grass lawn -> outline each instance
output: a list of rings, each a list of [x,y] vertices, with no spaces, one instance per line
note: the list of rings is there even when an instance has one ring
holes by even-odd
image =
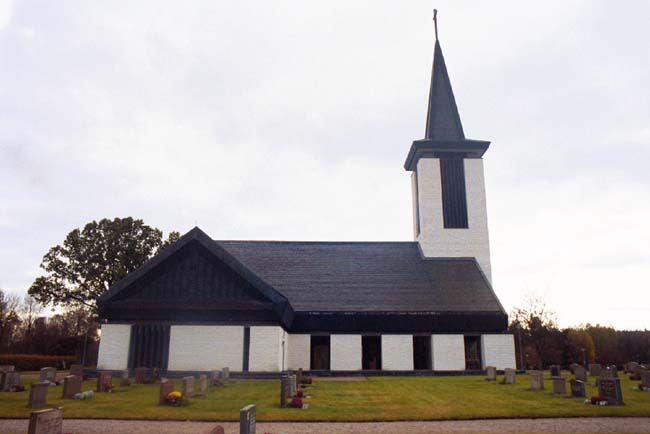
[[[91,401],[61,400],[62,386],[49,387],[48,405],[65,407],[66,418],[104,418],[238,421],[240,408],[253,402],[257,407],[257,419],[261,421],[358,421],[427,420],[522,417],[615,416],[650,416],[650,393],[632,390],[637,383],[621,377],[623,395],[626,405],[618,407],[602,407],[583,404],[583,399],[554,396],[547,390],[551,387],[550,376],[546,382],[547,391],[527,391],[530,383],[527,375],[517,375],[517,385],[505,385],[485,381],[483,376],[449,377],[371,377],[366,381],[336,381],[318,380],[307,390],[309,409],[279,409],[279,380],[233,380],[225,387],[211,388],[206,396],[188,399],[187,405],[180,407],[157,406],[159,385],[134,385],[120,389],[118,380],[114,381],[114,393],[97,393]],[[27,418],[31,410],[26,407],[29,391],[14,393],[0,393],[0,418]],[[591,396],[598,394],[590,377],[586,395]],[[95,379],[84,382],[84,390],[95,389]],[[180,389],[180,380],[175,380],[177,389]],[[28,385],[32,380],[26,380],[23,384]]]

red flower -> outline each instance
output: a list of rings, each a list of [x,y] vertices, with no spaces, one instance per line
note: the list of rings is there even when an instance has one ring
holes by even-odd
[[[303,398],[304,394],[302,390],[298,390],[296,393],[296,397],[299,398]]]
[[[290,407],[295,408],[302,408],[303,405],[302,400],[303,399],[297,398],[293,398],[291,402],[290,403]]]

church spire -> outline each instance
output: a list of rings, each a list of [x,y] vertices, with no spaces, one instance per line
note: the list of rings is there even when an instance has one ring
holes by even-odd
[[[425,139],[432,140],[464,140],[465,138],[461,122],[443,55],[438,37],[437,14],[437,10],[434,9],[434,20],[435,41],[429,100],[426,124]]]

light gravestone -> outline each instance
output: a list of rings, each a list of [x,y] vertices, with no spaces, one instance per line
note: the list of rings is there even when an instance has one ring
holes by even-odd
[[[37,411],[31,413],[29,421],[28,434],[61,434],[63,431],[63,407],[56,408]]]
[[[199,390],[201,394],[203,394],[207,392],[208,386],[207,376],[204,374],[203,374],[199,376]]]
[[[295,397],[295,396],[297,392],[297,377],[295,374],[290,376],[290,397]]]
[[[56,380],[56,372],[57,372],[56,368],[52,367],[45,367],[40,370],[40,382],[55,382]]]
[[[112,371],[99,371],[97,375],[97,379],[96,390],[98,392],[108,392],[112,387]]]
[[[220,378],[221,374],[221,371],[215,370],[211,371],[210,372],[210,385],[213,386],[220,386],[221,384]]]
[[[578,380],[575,379],[571,379],[570,382],[571,393],[572,397],[579,397],[583,398],[587,395],[586,394],[585,382]]]
[[[589,364],[589,375],[592,376],[596,377],[600,376],[602,368],[603,367],[599,364],[591,363],[593,364]]]
[[[8,372],[13,371],[15,370],[15,366],[13,365],[0,365],[0,372]]]
[[[551,365],[550,367],[550,371],[551,377],[559,377],[561,376],[561,372],[560,367],[559,365]]]
[[[224,382],[228,380],[229,378],[229,369],[228,367],[224,367],[222,370],[222,379]]]
[[[2,387],[2,391],[6,392],[10,392],[14,386],[20,386],[20,373],[16,371],[10,371],[3,374]]]
[[[497,377],[497,371],[496,367],[492,366],[487,366],[486,369],[486,373],[487,377],[486,380],[489,381],[496,381]]]
[[[569,369],[571,372],[571,373],[575,375],[575,371],[576,367],[578,367],[582,366],[576,363],[572,363],[569,367]]]
[[[616,378],[606,378],[600,377],[598,384],[599,396],[600,396],[606,399],[609,405],[622,405],[624,404],[621,390],[620,379]]]
[[[79,364],[73,364],[71,365],[70,366],[70,370],[69,375],[74,375],[78,376],[83,377],[83,365]]]
[[[643,386],[646,387],[650,388],[650,370],[645,370],[639,369],[637,372],[639,373],[640,379]]]
[[[132,384],[129,378],[129,371],[130,370],[126,369],[121,371],[120,378],[120,386],[123,387],[128,387]]]
[[[64,377],[62,399],[74,399],[74,395],[82,392],[82,377],[77,375],[69,375]]]
[[[159,405],[163,405],[167,404],[167,397],[170,393],[174,391],[174,383],[165,378],[161,378],[160,382],[159,395]]]
[[[182,377],[182,392],[183,398],[188,398],[193,396],[194,386],[194,377],[192,376]]]
[[[587,376],[586,369],[582,366],[577,364],[574,368],[574,375],[576,379],[585,382],[587,381]]]
[[[47,405],[47,397],[49,382],[38,382],[31,384],[29,396],[28,407],[32,408],[35,407],[39,407]]]
[[[256,434],[256,414],[255,405],[252,404],[245,407],[240,410],[240,434]]]
[[[552,377],[553,389],[553,394],[564,395],[566,394],[566,382],[565,378],[561,377]]]
[[[530,371],[529,373],[531,384],[531,390],[543,390],[544,388],[544,382],[543,371]]]
[[[511,368],[505,368],[504,373],[504,384],[516,384],[516,370]]]
[[[284,409],[287,405],[287,401],[290,388],[289,381],[289,377],[284,375],[281,379],[280,396],[280,407]]]

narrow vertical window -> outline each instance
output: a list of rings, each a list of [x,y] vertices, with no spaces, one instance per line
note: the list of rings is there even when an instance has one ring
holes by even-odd
[[[250,327],[244,327],[244,331],[243,354],[243,371],[249,371],[250,347]]]
[[[420,234],[420,223],[419,200],[418,176],[417,168],[413,173],[413,194],[414,208],[415,230],[416,236]]]
[[[442,202],[443,210],[444,228],[468,228],[467,204],[464,168],[464,159],[455,157],[446,157],[440,159],[440,166],[442,190]]]

